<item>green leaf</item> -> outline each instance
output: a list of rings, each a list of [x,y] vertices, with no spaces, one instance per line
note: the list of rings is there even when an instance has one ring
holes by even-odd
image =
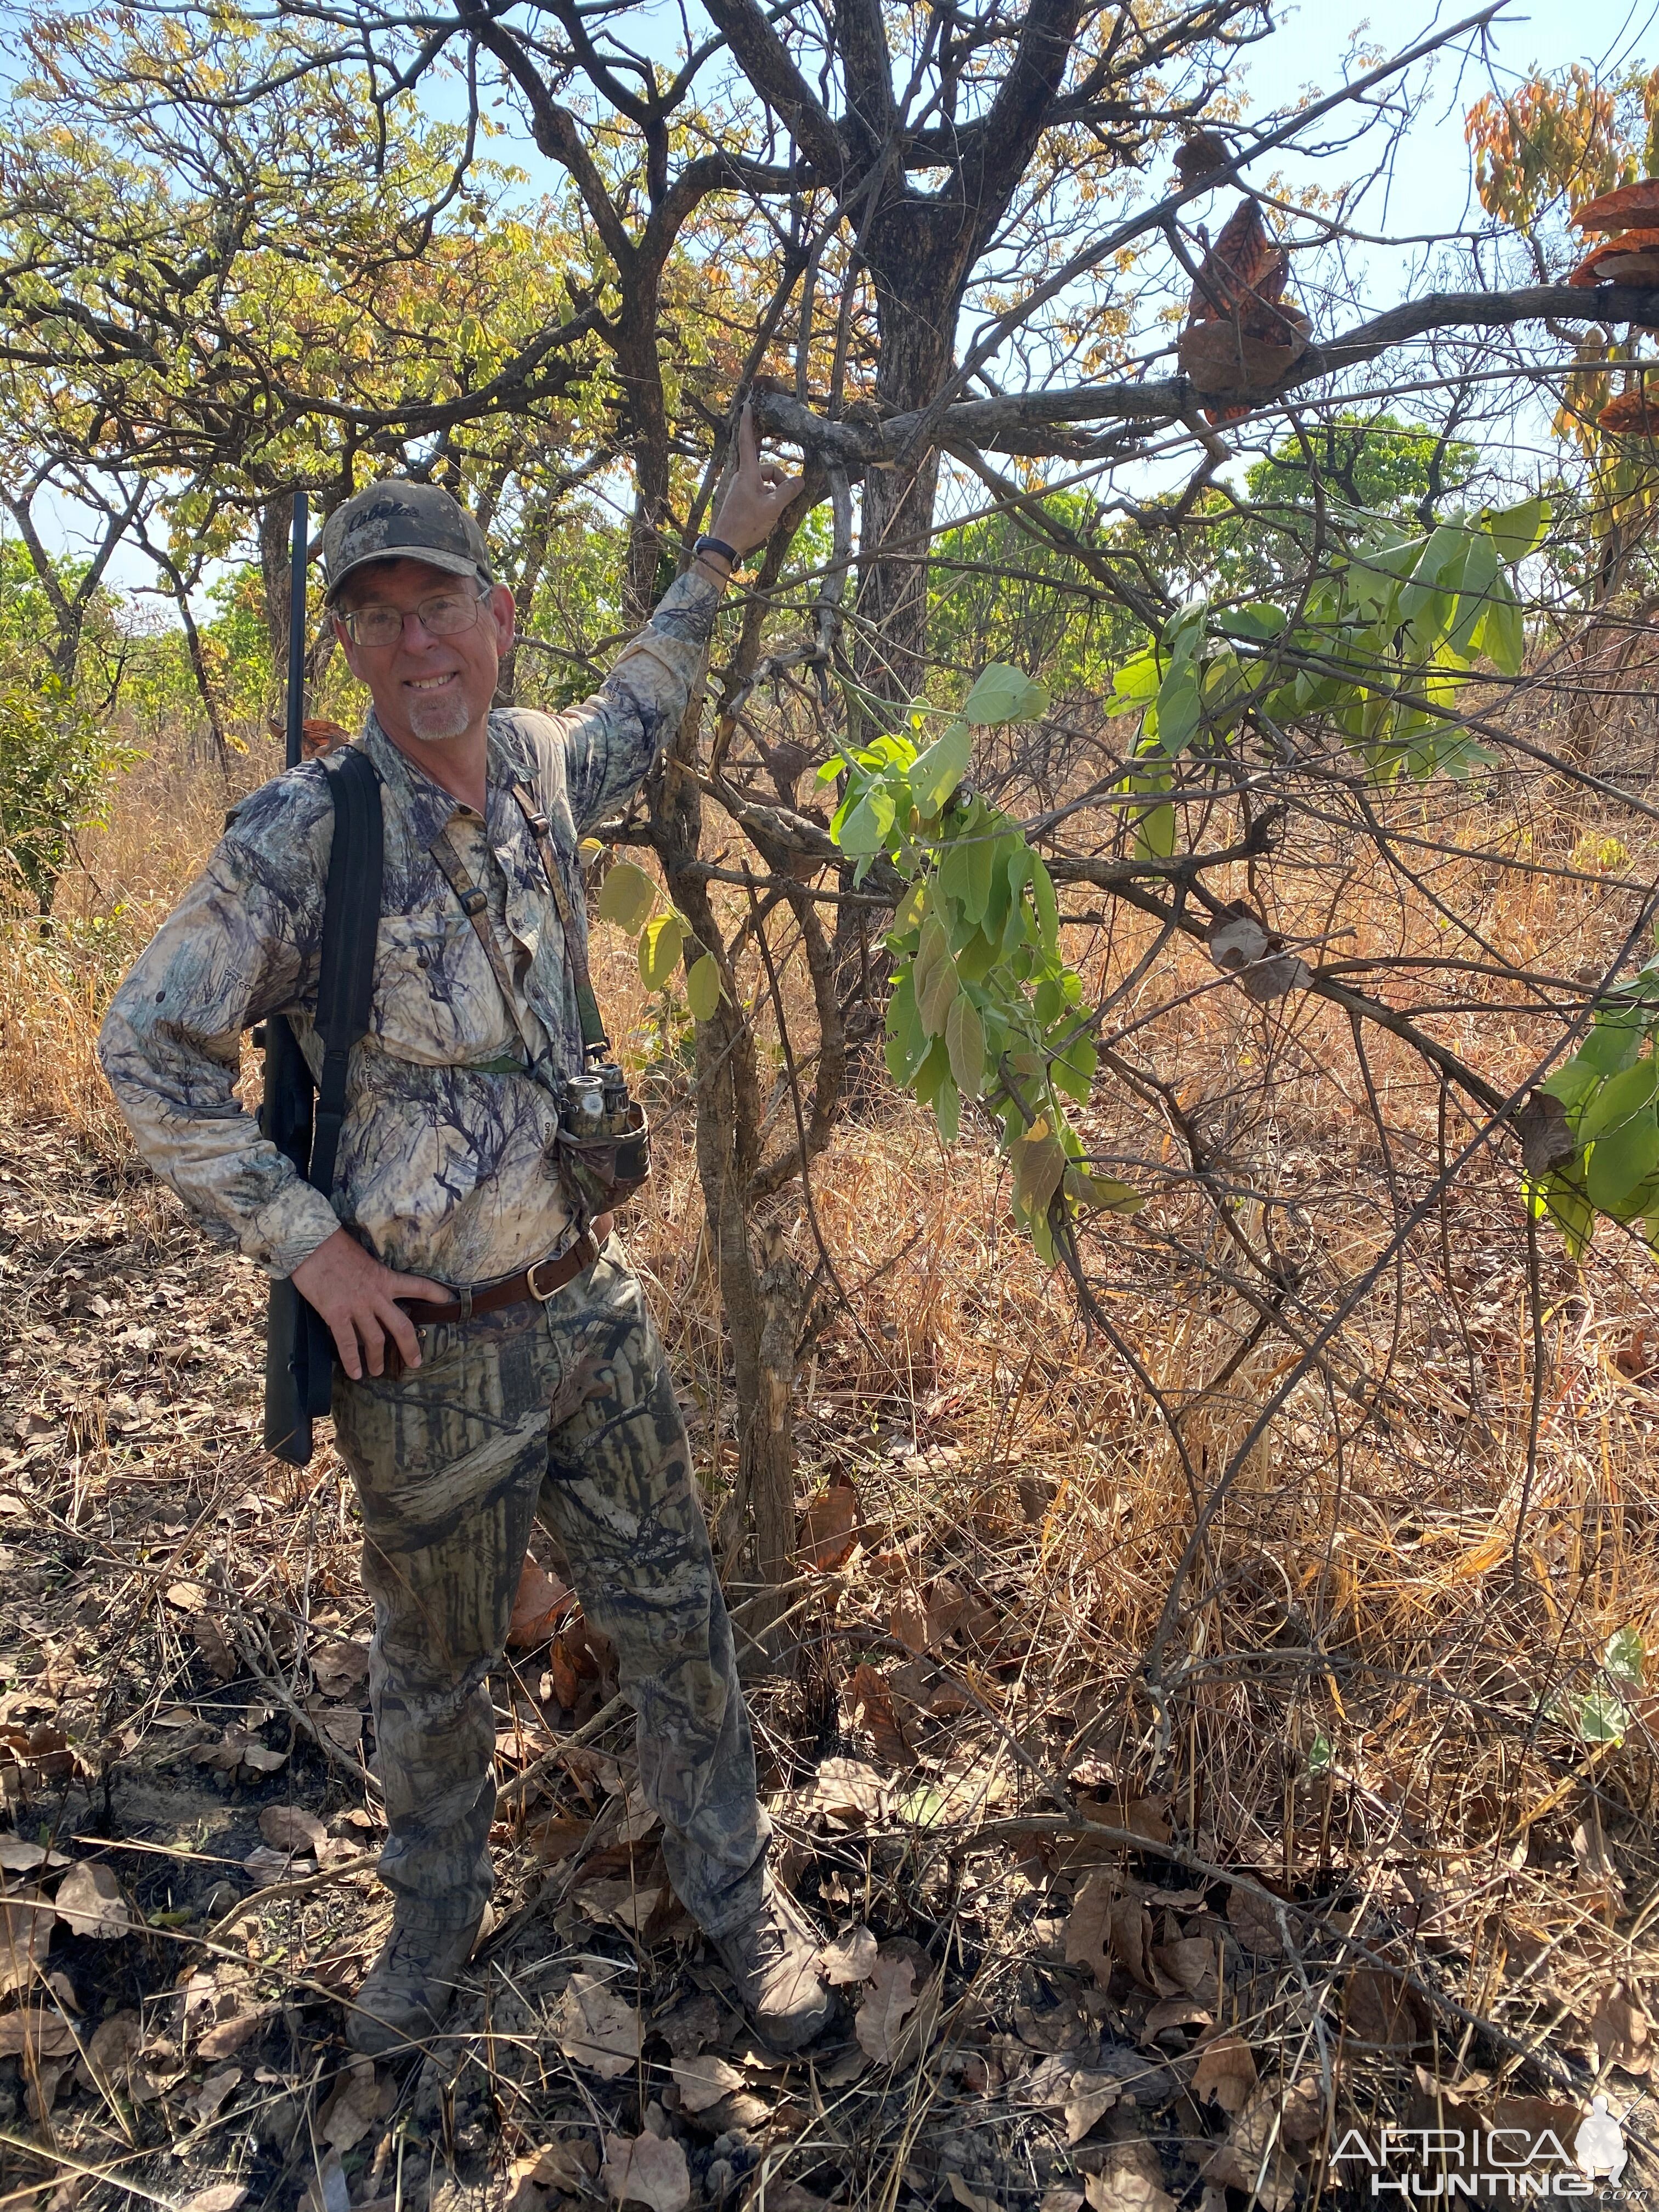
[[[931,1041],[922,1024],[915,998],[913,974],[907,974],[896,983],[889,1000],[885,1023],[887,1034],[884,1055],[890,1077],[901,1089],[911,1085],[930,1048]]]
[[[936,1788],[926,1784],[919,1784],[893,1800],[893,1813],[901,1824],[927,1828],[934,1826],[945,1820],[948,1814],[948,1802]]]
[[[1483,534],[1474,540],[1463,571],[1455,613],[1444,650],[1467,662],[1474,659],[1475,635],[1483,628],[1492,604],[1492,594],[1498,579],[1498,557],[1491,540]]]
[[[939,887],[957,902],[965,921],[976,926],[985,915],[989,901],[995,841],[981,823],[973,833],[951,839],[939,871]]]
[[[1136,823],[1136,857],[1169,859],[1174,855],[1176,835],[1176,818],[1174,805],[1165,803],[1147,809],[1138,817]]]
[[[597,908],[599,920],[612,923],[631,934],[639,931],[653,911],[658,899],[658,886],[646,872],[629,860],[617,861],[605,876]]]
[[[1237,608],[1224,611],[1214,616],[1215,626],[1224,635],[1249,641],[1265,641],[1279,636],[1288,624],[1288,615],[1283,608],[1268,602],[1259,601]]]
[[[1130,1216],[1140,1211],[1146,1203],[1145,1194],[1115,1178],[1097,1176],[1072,1164],[1066,1168],[1063,1178],[1065,1191],[1087,1210]]]
[[[961,992],[956,964],[947,951],[930,966],[926,981],[918,991],[917,1004],[925,1030],[936,1039],[945,1036],[950,1010]]]
[[[1571,1714],[1578,1732],[1585,1744],[1615,1743],[1621,1741],[1631,1724],[1631,1714],[1623,1701],[1607,1685],[1598,1683],[1588,1691]]]
[[[1051,1071],[1055,1085],[1079,1105],[1086,1105],[1098,1061],[1098,1051],[1093,1039],[1085,1032],[1080,1032],[1068,1041],[1063,1051],[1055,1056]]]
[[[960,783],[972,760],[973,732],[965,720],[957,720],[919,757],[909,773],[910,787],[917,807],[925,815],[936,814]]]
[[[639,964],[641,979],[647,989],[665,989],[672,979],[688,933],[683,919],[672,910],[647,921],[639,940]]]
[[[1610,1077],[1632,1066],[1638,1054],[1644,1033],[1642,1013],[1634,1008],[1598,1012],[1590,1032],[1576,1058],[1599,1075]]]
[[[854,856],[872,856],[885,849],[887,840],[896,818],[896,803],[892,791],[882,786],[874,786],[845,811],[839,811],[831,831],[841,848]]]
[[[1043,948],[1052,952],[1057,949],[1059,922],[1056,893],[1051,876],[1040,857],[1035,855],[1031,880],[1034,908],[1038,921]]]
[[[945,1024],[945,1040],[953,1079],[963,1097],[977,1099],[983,1088],[985,1065],[985,1028],[978,1009],[965,994],[959,994],[951,1005]]]
[[[1539,1218],[1547,1218],[1560,1232],[1571,1258],[1579,1259],[1593,1237],[1596,1218],[1595,1210],[1581,1189],[1553,1171],[1538,1185],[1528,1187],[1534,1212]]]
[[[978,726],[992,726],[1040,715],[1048,706],[1048,689],[1040,682],[1027,678],[1021,670],[1006,664],[994,663],[987,666],[972,688],[961,713],[967,722]]]
[[[1540,544],[1551,520],[1550,502],[1543,496],[1536,496],[1502,510],[1484,509],[1480,521],[1494,544],[1499,559],[1509,566],[1526,557]]]
[[[690,967],[686,978],[686,995],[690,1012],[697,1020],[706,1022],[712,1018],[724,994],[724,988],[718,963],[711,953],[703,953]]]
[[[1649,1109],[1595,1141],[1589,1152],[1585,1173],[1585,1190],[1591,1203],[1605,1212],[1617,1213],[1659,1164],[1659,1119]]]
[[[1523,664],[1525,653],[1525,631],[1522,607],[1506,581],[1501,576],[1495,586],[1478,641],[1479,647],[1499,672],[1507,675],[1518,674]]]
[[[1644,1683],[1646,1654],[1643,1638],[1635,1627],[1627,1626],[1615,1633],[1609,1640],[1602,1658],[1602,1667],[1607,1676],[1622,1688],[1638,1691]]]
[[[1586,1107],[1579,1122],[1577,1133],[1583,1141],[1590,1142],[1619,1127],[1651,1104],[1659,1077],[1659,1061],[1650,1056],[1607,1079]]]
[[[1014,1195],[1016,1205],[1035,1217],[1044,1214],[1068,1164],[1062,1146],[1048,1129],[1046,1121],[1041,1121],[1013,1147]]]
[[[1160,688],[1158,696],[1158,737],[1160,751],[1170,758],[1180,753],[1199,729],[1203,706],[1200,676],[1190,662],[1178,663]]]

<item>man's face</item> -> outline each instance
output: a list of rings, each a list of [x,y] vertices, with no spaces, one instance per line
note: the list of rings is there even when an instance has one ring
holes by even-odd
[[[359,612],[368,607],[392,609],[405,617],[398,641],[381,646],[360,645],[336,626],[349,668],[368,687],[380,726],[395,740],[440,743],[460,738],[483,722],[496,688],[501,655],[512,646],[514,603],[506,586],[497,586],[477,605],[477,620],[459,632],[434,637],[416,613],[422,604],[440,596],[471,599],[477,588],[471,580],[450,574],[417,559],[401,558],[373,563],[353,576],[342,594],[342,611]]]

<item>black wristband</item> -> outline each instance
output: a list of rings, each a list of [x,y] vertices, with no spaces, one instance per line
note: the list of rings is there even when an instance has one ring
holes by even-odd
[[[703,533],[696,540],[693,550],[694,559],[707,551],[714,553],[726,559],[734,572],[739,565],[741,557],[737,550],[726,542],[712,535]]]

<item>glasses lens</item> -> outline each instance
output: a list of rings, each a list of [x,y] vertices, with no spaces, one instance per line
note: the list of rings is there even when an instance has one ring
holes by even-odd
[[[477,593],[451,592],[435,595],[422,603],[414,611],[428,635],[441,636],[459,634],[475,624],[483,600]],[[381,648],[401,640],[406,617],[399,610],[384,606],[371,606],[357,610],[346,618],[354,641],[360,646]]]
[[[423,602],[418,611],[421,621],[429,634],[438,636],[455,634],[471,627],[477,618],[480,601],[477,594],[446,593]]]

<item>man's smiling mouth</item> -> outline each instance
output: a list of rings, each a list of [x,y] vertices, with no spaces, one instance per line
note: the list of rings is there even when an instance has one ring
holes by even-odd
[[[422,679],[407,679],[407,687],[416,691],[427,692],[441,688],[457,679],[459,672],[451,671],[441,675]]]

